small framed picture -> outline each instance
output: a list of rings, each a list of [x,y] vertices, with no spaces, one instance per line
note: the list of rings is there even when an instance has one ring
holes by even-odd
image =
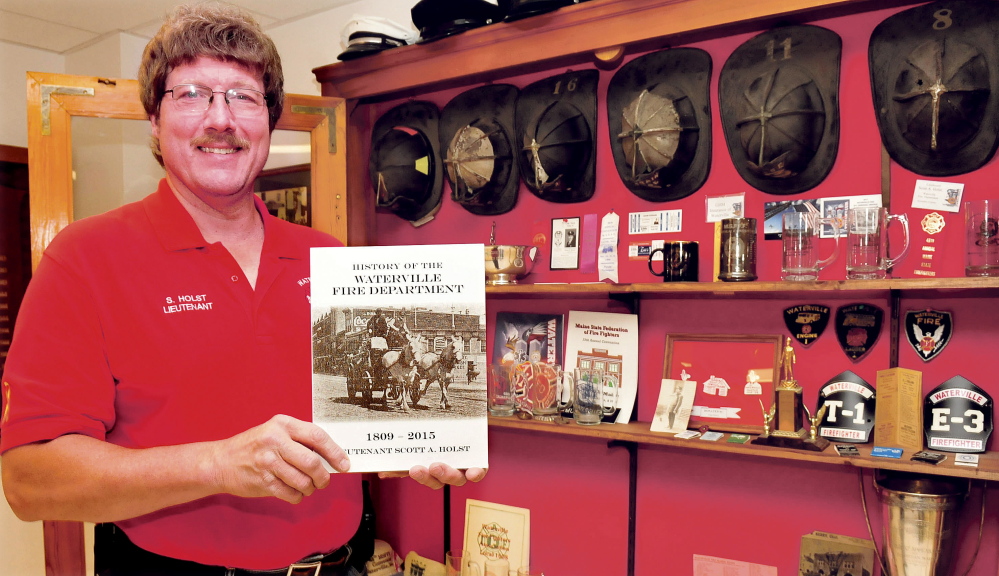
[[[468,556],[481,567],[485,566],[487,574],[491,565],[499,566],[506,565],[507,569],[528,565],[530,557],[530,509],[522,508],[471,499],[467,499],[465,509],[464,544],[463,548]]]
[[[769,409],[774,400],[774,388],[778,378],[782,347],[782,335],[667,334],[663,378],[695,382],[695,389],[688,427],[693,428],[707,424],[712,430],[753,434],[763,433],[763,411]]]
[[[254,187],[255,193],[264,203],[269,213],[283,220],[311,227],[312,222],[311,213],[311,194],[310,189],[311,165],[303,165],[264,171],[257,179]]]
[[[574,270],[579,268],[580,240],[580,217],[558,218],[552,220],[551,252],[550,270]]]

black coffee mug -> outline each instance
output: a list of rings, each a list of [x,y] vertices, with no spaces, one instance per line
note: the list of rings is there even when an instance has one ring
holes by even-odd
[[[664,248],[656,248],[650,253],[648,261],[649,270],[653,275],[662,277],[664,282],[678,282],[683,281],[698,282],[698,243],[694,241],[671,241],[665,243]],[[657,272],[653,267],[653,258],[657,252],[661,252],[663,256],[663,272]]]

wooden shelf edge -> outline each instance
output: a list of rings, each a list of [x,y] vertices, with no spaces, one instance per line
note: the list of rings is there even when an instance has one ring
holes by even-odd
[[[922,293],[973,296],[985,296],[999,292],[999,278],[978,278],[962,277],[958,278],[920,279],[899,279],[852,281],[839,280],[795,283],[782,281],[729,283],[717,282],[612,284],[604,283],[522,284],[503,286],[487,286],[486,293],[492,296],[526,297],[539,296],[593,297],[617,294],[638,294],[652,296],[723,296],[791,294],[801,295],[815,294],[833,297],[863,297],[885,293],[893,290],[918,295]]]
[[[823,465],[834,465],[873,469],[883,469],[931,475],[983,480],[999,480],[999,453],[989,452],[980,455],[980,463],[978,467],[955,466],[953,454],[949,454],[946,461],[938,465],[870,456],[871,444],[857,445],[862,455],[854,457],[839,457],[832,444],[822,452],[813,452],[764,446],[726,442],[728,435],[717,441],[691,440],[677,439],[671,434],[652,432],[649,428],[649,423],[633,422],[626,424],[603,424],[596,426],[583,426],[570,422],[563,424],[521,419],[513,417],[490,417],[488,422],[491,427],[537,433],[586,438],[603,441],[632,442],[646,446],[663,448],[713,452],[805,462]],[[904,459],[912,455],[903,454]]]

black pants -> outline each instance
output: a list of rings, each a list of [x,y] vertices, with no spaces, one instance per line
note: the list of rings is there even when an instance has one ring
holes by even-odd
[[[120,528],[110,523],[102,523],[95,526],[95,573],[99,576],[268,576],[270,571],[231,570],[221,566],[212,566],[167,557],[147,551],[134,544]],[[364,482],[364,510],[360,527],[345,545],[325,557],[319,576],[362,576],[366,574],[365,565],[374,552],[375,518],[372,504],[367,489],[367,482]],[[316,568],[312,567],[293,570],[292,575],[312,576],[316,574]],[[284,568],[274,573],[284,576],[288,570]]]

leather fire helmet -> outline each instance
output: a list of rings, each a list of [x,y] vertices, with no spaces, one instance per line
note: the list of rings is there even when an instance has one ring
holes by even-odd
[[[444,153],[445,174],[451,187],[451,198],[469,212],[479,215],[496,215],[508,212],[515,206],[519,185],[519,173],[513,145],[515,141],[515,105],[519,90],[515,86],[507,84],[494,84],[470,89],[453,98],[442,110],[440,126],[440,145]]]
[[[632,60],[620,68],[611,79],[607,92],[608,134],[615,165],[622,182],[636,195],[646,200],[659,202],[679,199],[691,195],[703,185],[710,169],[711,153],[711,123],[709,90],[712,61],[707,52],[694,48],[677,48],[650,53]]]
[[[586,201],[593,195],[595,178],[597,85],[599,74],[595,69],[556,75],[531,84],[521,90],[516,106],[517,148],[521,178],[532,192],[541,199],[558,203],[572,203]]]
[[[435,104],[424,101],[411,101],[395,107],[381,116],[375,124],[372,134],[369,161],[369,178],[375,193],[377,207],[388,209],[400,217],[415,223],[421,223],[439,209],[442,192],[442,173],[440,156],[438,150],[438,132],[439,112]]]
[[[893,160],[910,171],[927,176],[952,176],[976,170],[991,159],[999,144],[999,44],[999,5],[993,2],[957,0],[952,2],[935,2],[903,11],[884,20],[873,31],[869,45],[870,76],[877,121],[883,144]]]
[[[821,27],[804,25],[777,28],[754,37],[737,48],[724,64],[719,79],[719,105],[723,131],[731,158],[738,172],[747,183],[766,193],[784,195],[801,193],[816,186],[829,174],[837,156],[839,137],[839,113],[838,94],[842,41],[835,32]]]

